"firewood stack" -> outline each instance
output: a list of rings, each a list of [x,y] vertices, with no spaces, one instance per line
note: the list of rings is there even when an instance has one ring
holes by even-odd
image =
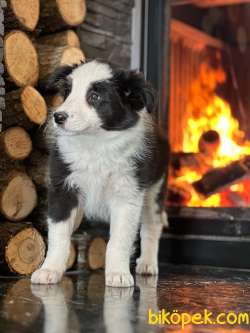
[[[1,244],[0,273],[4,270],[22,274],[30,274],[41,265],[45,256],[46,241],[43,235],[44,228],[40,225],[45,225],[44,216],[40,214],[46,205],[47,171],[47,151],[44,136],[44,130],[49,108],[44,98],[38,90],[39,80],[44,79],[57,67],[62,65],[79,63],[86,58],[80,47],[80,42],[74,28],[83,22],[86,12],[85,0],[66,1],[62,0],[8,0],[4,16],[5,20],[4,51],[5,80],[6,94],[6,107],[2,118],[2,130],[0,135],[0,236],[2,240]],[[73,266],[76,257],[76,253],[72,246],[68,267]],[[39,221],[39,216],[43,216],[43,220]]]

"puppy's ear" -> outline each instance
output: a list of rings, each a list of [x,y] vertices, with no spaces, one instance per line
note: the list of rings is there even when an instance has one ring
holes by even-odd
[[[151,84],[145,80],[143,74],[135,71],[117,71],[114,77],[117,88],[118,86],[119,93],[122,98],[124,104],[130,105],[131,109],[138,111],[142,110],[142,109],[146,108],[149,113],[155,112],[156,106],[156,93]]]
[[[70,75],[75,67],[73,66],[62,66],[55,69],[55,70],[48,78],[44,79],[39,82],[39,87],[38,87],[40,92],[47,95],[51,95],[59,93],[65,88],[65,82],[68,75]]]

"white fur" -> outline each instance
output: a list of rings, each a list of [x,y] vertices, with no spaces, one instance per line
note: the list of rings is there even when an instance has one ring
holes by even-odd
[[[147,114],[142,112],[141,119],[136,126],[124,132],[103,132],[94,136],[88,135],[84,136],[59,137],[58,142],[63,158],[66,163],[70,163],[72,171],[66,182],[69,187],[77,186],[82,194],[82,203],[84,212],[87,217],[97,218],[111,222],[110,239],[107,249],[106,260],[106,284],[110,286],[132,286],[134,282],[129,270],[129,260],[132,250],[133,244],[139,224],[144,193],[137,190],[137,186],[136,181],[133,176],[133,170],[128,158],[136,154],[140,154],[143,148],[144,128],[144,118]]]
[[[157,195],[160,191],[164,179],[162,179],[152,186],[147,192],[145,196],[143,211],[142,215],[141,238],[141,256],[137,260],[136,272],[140,274],[158,275],[158,257],[159,241],[161,234],[163,226],[167,226],[167,217],[165,211],[159,212],[159,208],[156,203],[156,199]]]
[[[70,248],[70,240],[72,233],[74,229],[75,221],[78,221],[77,214],[77,210],[73,209],[70,216],[66,221],[55,223],[49,220],[48,223],[49,229],[48,238],[48,242],[49,246],[46,258],[41,268],[32,274],[31,279],[32,283],[43,284],[51,284],[58,283],[61,279],[66,269],[66,264],[69,256]]]

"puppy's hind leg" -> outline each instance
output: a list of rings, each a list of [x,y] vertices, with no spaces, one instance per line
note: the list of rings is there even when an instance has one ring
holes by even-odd
[[[69,255],[71,236],[75,228],[75,224],[80,220],[79,214],[81,214],[78,207],[78,202],[76,194],[71,192],[62,193],[54,193],[54,196],[49,195],[49,207],[48,230],[48,250],[46,258],[41,268],[34,272],[31,278],[31,282],[35,284],[54,284],[60,281],[66,269],[66,266]]]
[[[137,274],[150,275],[158,275],[158,257],[159,241],[161,234],[163,226],[167,224],[167,217],[166,213],[164,209],[164,204],[163,191],[164,181],[162,178],[159,182],[151,187],[146,194],[144,204],[142,215],[142,222],[140,234],[141,240],[141,256],[137,259],[136,272]]]

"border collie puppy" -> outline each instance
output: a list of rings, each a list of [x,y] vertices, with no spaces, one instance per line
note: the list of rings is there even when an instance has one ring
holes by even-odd
[[[144,79],[142,75],[133,71],[115,70],[107,64],[95,60],[76,66],[59,68],[49,79],[47,85],[48,91],[60,93],[65,101],[53,112],[53,131],[55,135],[55,143],[50,148],[50,174],[48,224],[49,229],[48,238],[49,244],[47,256],[41,268],[34,272],[31,278],[33,284],[54,284],[60,281],[66,269],[66,264],[69,254],[71,234],[79,225],[83,217],[110,222],[110,237],[106,252],[105,277],[106,285],[114,287],[128,287],[134,285],[134,280],[130,272],[129,262],[138,229],[141,223],[141,254],[137,262],[136,273],[141,274],[158,274],[158,245],[162,227],[167,220],[164,207],[165,170],[166,172],[168,149],[157,134],[154,122],[155,97],[152,88]]]

